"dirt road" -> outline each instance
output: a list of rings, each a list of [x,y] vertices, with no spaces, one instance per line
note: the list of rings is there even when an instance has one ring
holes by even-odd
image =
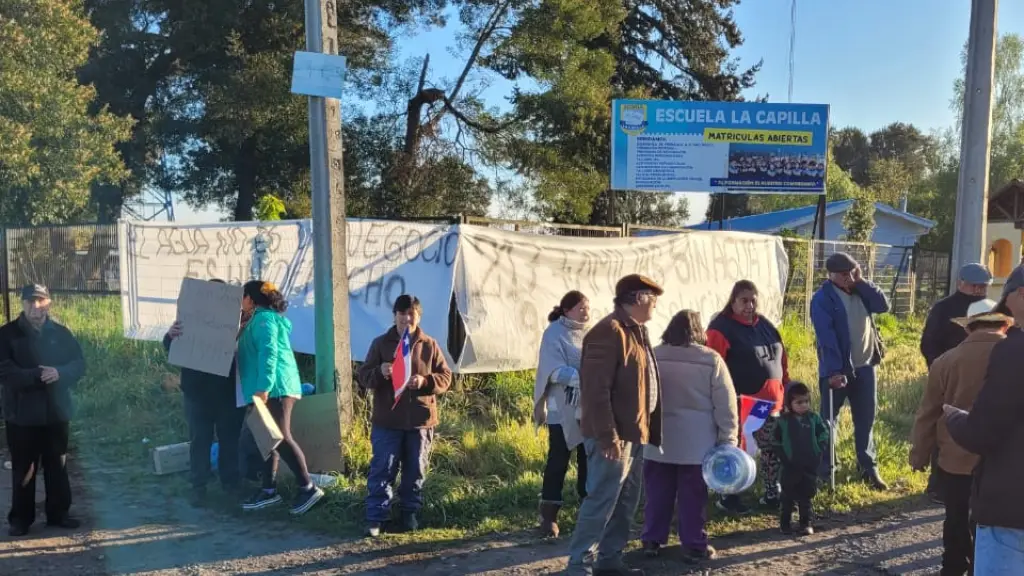
[[[87,522],[80,531],[69,533],[44,529],[38,521],[30,538],[11,541],[4,530],[0,540],[0,564],[3,575],[47,575],[102,576],[126,574],[207,576],[226,574],[271,575],[401,575],[434,576],[463,574],[486,575],[552,574],[564,569],[567,542],[541,543],[528,534],[513,534],[482,541],[456,541],[431,544],[401,545],[355,540],[341,542],[319,535],[302,532],[286,523],[257,523],[254,518],[239,518],[190,507],[186,502],[141,489],[118,487],[118,470],[85,470],[75,481],[89,485],[88,496],[80,499],[74,511]],[[941,549],[941,510],[920,501],[911,506],[911,511],[889,517],[846,517],[820,522],[817,535],[802,539],[785,538],[774,531],[737,534],[714,540],[722,556],[703,568],[693,569],[681,563],[675,548],[667,549],[662,559],[648,560],[633,551],[628,560],[656,575],[703,573],[730,575],[767,574],[931,574],[937,571]],[[10,473],[3,471],[0,487],[0,503],[5,509],[9,501]]]

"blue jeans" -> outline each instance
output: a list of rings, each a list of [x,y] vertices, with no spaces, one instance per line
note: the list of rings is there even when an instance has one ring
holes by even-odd
[[[820,415],[829,422],[838,418],[839,413],[844,404],[849,401],[854,428],[854,435],[858,466],[862,472],[869,472],[876,469],[876,455],[873,437],[873,426],[875,421],[877,406],[876,372],[872,365],[856,369],[853,379],[849,379],[846,387],[832,390],[835,406],[830,409],[829,402],[829,385],[828,378],[820,378],[819,383],[820,400],[821,406]],[[830,458],[825,454],[820,471],[822,477],[829,478],[831,467]]]
[[[1024,576],[1024,530],[978,525],[975,540],[974,576]]]
[[[622,552],[628,542],[631,524],[637,509],[641,493],[643,460],[641,444],[625,443],[621,459],[611,460],[604,457],[597,442],[592,439],[586,439],[584,445],[587,455],[587,497],[583,500],[569,549],[568,573],[572,575],[591,575],[594,568],[593,552],[595,547],[599,550],[596,562],[598,569],[612,569],[622,566]]]
[[[402,477],[398,492],[402,513],[414,513],[422,509],[422,491],[434,434],[433,429],[396,430],[373,425],[371,432],[372,455],[368,477],[368,494],[366,500],[367,521],[383,523],[389,519],[391,506],[394,500],[394,485],[400,469]]]

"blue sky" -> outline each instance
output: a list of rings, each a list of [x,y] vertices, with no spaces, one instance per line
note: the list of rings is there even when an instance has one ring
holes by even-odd
[[[856,2],[837,2],[826,0],[798,0],[796,30],[796,59],[793,102],[830,104],[832,126],[856,126],[868,132],[897,121],[911,123],[926,131],[950,126],[955,121],[949,106],[953,82],[960,74],[960,52],[969,32],[970,0],[860,0]],[[771,101],[785,102],[787,98],[790,18],[790,0],[745,0],[734,12],[746,42],[734,54],[748,67],[762,58],[764,62],[750,97],[767,94]],[[465,59],[453,53],[456,44],[453,25],[447,29],[426,31],[400,40],[400,59],[420,58],[429,51],[431,58],[431,79],[456,78]],[[1006,1],[1000,3],[998,33],[1024,33],[1024,2]],[[487,77],[491,84],[483,93],[489,104],[503,108],[511,83]],[[179,203],[176,209],[179,222],[216,221],[220,215],[210,211],[196,212]],[[695,222],[702,219],[707,201],[707,194],[687,194]]]

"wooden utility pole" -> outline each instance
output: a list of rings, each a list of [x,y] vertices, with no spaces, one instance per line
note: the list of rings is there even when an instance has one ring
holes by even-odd
[[[338,99],[309,96],[309,122],[313,220],[316,360],[316,394],[298,403],[309,422],[316,425],[303,439],[311,471],[343,470],[341,441],[352,420],[352,386],[346,244],[345,198],[344,194],[340,103]],[[337,8],[335,0],[305,0],[305,15],[307,51],[337,55]]]
[[[986,262],[987,251],[985,243],[990,156],[992,102],[994,79],[998,0],[973,0],[972,5],[968,46],[962,125],[960,167],[956,208],[949,292],[956,292],[960,268],[967,263]]]

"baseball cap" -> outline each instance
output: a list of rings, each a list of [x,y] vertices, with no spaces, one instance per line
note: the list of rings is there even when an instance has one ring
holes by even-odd
[[[986,267],[978,263],[968,263],[961,267],[958,278],[962,281],[970,284],[985,285],[991,284],[993,280],[992,276]]]
[[[24,301],[28,301],[38,299],[50,299],[51,297],[47,287],[41,284],[28,284],[23,287],[21,291],[21,299]]]

